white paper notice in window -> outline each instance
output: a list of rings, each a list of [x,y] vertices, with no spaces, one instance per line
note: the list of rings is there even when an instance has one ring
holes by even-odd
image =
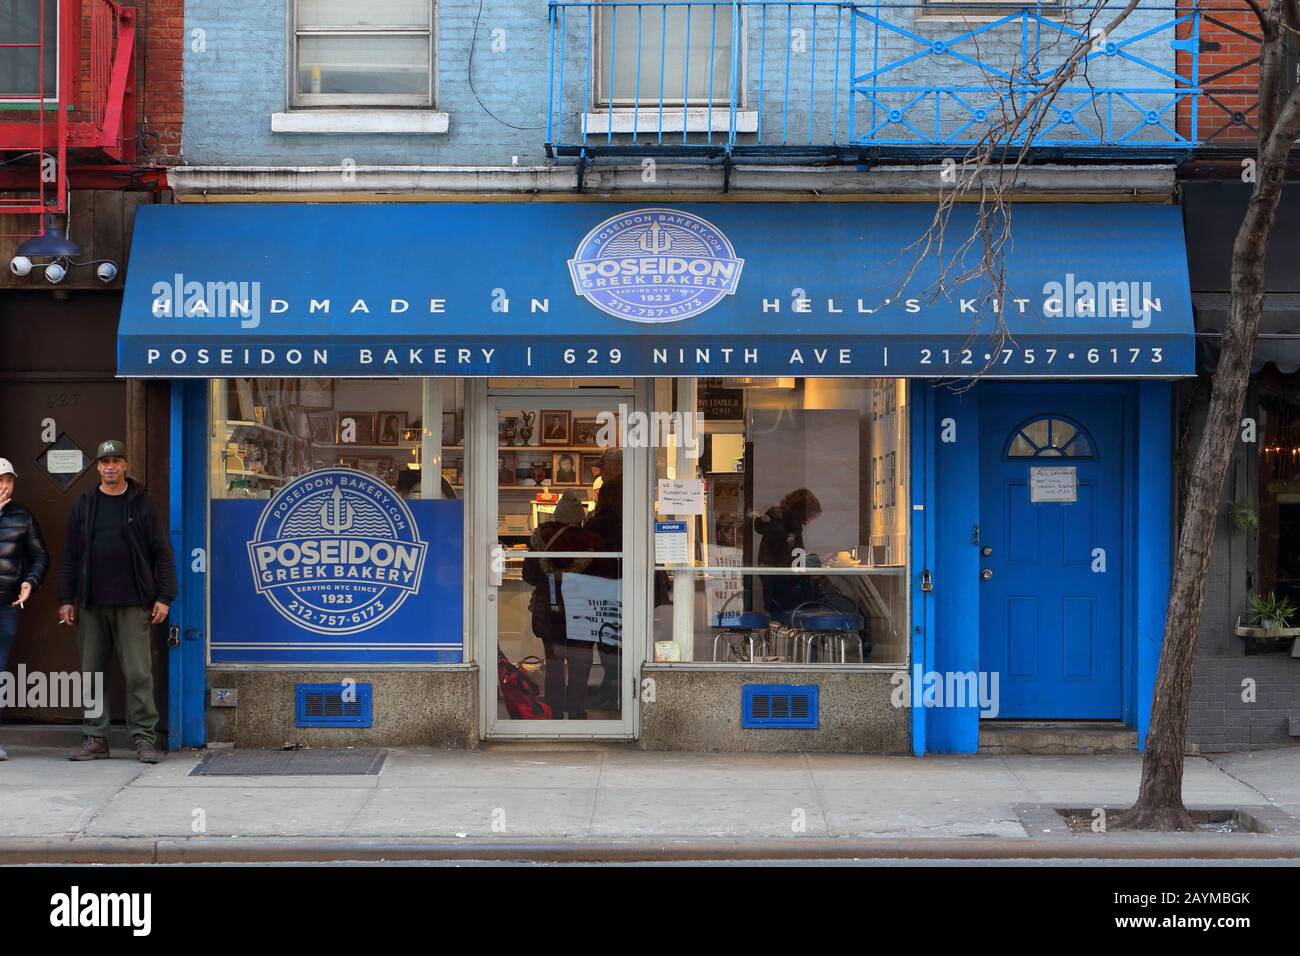
[[[1031,503],[1054,502],[1072,503],[1077,501],[1077,468],[1073,466],[1062,467],[1030,467],[1030,487]]]
[[[658,510],[665,515],[700,515],[704,513],[704,481],[696,479],[658,479]]]

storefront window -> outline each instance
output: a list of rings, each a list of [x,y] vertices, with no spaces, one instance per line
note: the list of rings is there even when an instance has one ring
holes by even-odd
[[[464,384],[458,380],[388,379],[241,379],[215,380],[212,385],[212,418],[211,493],[214,498],[268,498],[288,481],[323,467],[352,467],[376,476],[406,498],[460,498],[464,480]]]
[[[655,660],[741,663],[901,663],[907,659],[907,569],[908,523],[906,382],[895,379],[700,379],[661,383],[656,401],[676,435],[657,453]]]
[[[215,663],[410,664],[458,663],[464,659],[464,515],[461,493],[465,479],[463,384],[455,379],[235,379],[212,381],[209,470],[210,660]]]

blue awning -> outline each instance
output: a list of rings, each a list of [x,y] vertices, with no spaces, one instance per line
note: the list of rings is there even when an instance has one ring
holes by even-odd
[[[699,203],[657,207],[602,203],[534,202],[477,204],[249,204],[145,206],[137,214],[119,335],[118,374],[133,377],[468,375],[472,376],[793,375],[1178,377],[1194,374],[1195,341],[1182,221],[1175,206],[1132,204],[1020,204],[1012,212],[1002,297],[987,276],[955,284],[951,278],[980,271],[978,246],[950,269],[946,292],[938,288],[937,250],[920,255],[917,245],[935,215],[931,203]],[[975,222],[975,208],[963,205],[953,211],[943,255],[952,256]]]

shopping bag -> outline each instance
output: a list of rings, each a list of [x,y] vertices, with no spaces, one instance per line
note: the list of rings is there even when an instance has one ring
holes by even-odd
[[[536,719],[541,720],[552,719],[551,707],[542,699],[538,685],[519,667],[514,664],[499,649],[498,654],[498,676],[502,698],[511,719]]]

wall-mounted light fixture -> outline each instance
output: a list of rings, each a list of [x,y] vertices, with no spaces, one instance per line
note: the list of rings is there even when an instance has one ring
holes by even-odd
[[[45,279],[54,285],[64,280],[70,267],[96,265],[96,276],[105,283],[112,283],[118,275],[119,270],[117,264],[110,260],[75,261],[81,254],[81,248],[64,234],[54,214],[46,214],[43,234],[29,238],[19,245],[9,263],[10,271],[17,276],[28,276],[34,268],[44,270]],[[43,262],[33,260],[49,260]]]

